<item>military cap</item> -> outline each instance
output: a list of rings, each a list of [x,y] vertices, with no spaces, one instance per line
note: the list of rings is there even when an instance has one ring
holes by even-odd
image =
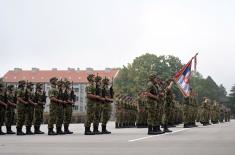
[[[50,80],[51,85],[52,84],[56,84],[56,83],[58,80],[58,78],[54,77],[53,76]]]
[[[87,80],[90,82],[94,82],[94,79],[95,75],[94,74],[90,74],[87,76]]]
[[[32,88],[34,84],[32,82],[28,82],[27,84],[27,88]]]
[[[102,77],[98,75],[95,77],[95,82],[100,82],[102,79]]]

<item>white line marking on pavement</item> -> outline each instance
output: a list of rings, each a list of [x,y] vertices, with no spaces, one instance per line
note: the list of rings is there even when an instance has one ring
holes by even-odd
[[[127,141],[129,142],[133,142],[138,141],[145,139],[156,137],[165,135],[172,134],[183,131],[190,129],[191,128],[186,128],[179,130],[167,133],[157,135],[149,136],[144,137],[131,140]]]

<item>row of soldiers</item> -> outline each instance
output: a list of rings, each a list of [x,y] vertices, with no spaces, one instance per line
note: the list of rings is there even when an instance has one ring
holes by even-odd
[[[145,94],[145,91],[140,91],[137,97],[138,98],[135,98],[128,96],[117,95],[115,101],[116,116],[115,127],[118,128],[125,128],[134,127],[141,128],[145,128],[148,126],[147,123],[147,115],[148,117],[147,108],[147,97],[143,94]],[[174,99],[171,106],[171,114],[169,115],[168,124],[166,124],[170,127],[172,127],[178,124],[182,123],[183,119],[182,104],[175,100],[175,97]],[[165,115],[164,113],[161,121],[161,125],[165,124],[164,123],[164,119]]]
[[[22,128],[25,123],[26,126],[26,133],[30,135],[34,133],[31,130],[32,125],[34,124],[35,134],[42,134],[44,133],[40,131],[40,125],[42,124],[43,120],[43,112],[44,106],[46,102],[46,95],[44,90],[43,92],[43,84],[41,83],[37,83],[36,85],[35,92],[33,91],[34,89],[33,85],[31,82],[27,82],[23,80],[18,82],[18,88],[14,89],[14,85],[6,85],[4,90],[4,86],[1,82],[0,87],[0,127],[2,127],[5,122],[6,127],[6,134],[15,134],[16,133],[12,131],[11,126],[13,125],[15,118],[15,110],[17,113],[16,121],[17,135],[24,135],[25,133],[22,132]],[[0,128],[0,134],[4,136],[5,133],[2,132],[2,128]]]
[[[184,123],[184,128],[197,127],[196,121],[200,121],[204,125],[208,125],[210,120],[212,123],[223,122],[222,120],[229,121],[230,117],[230,110],[223,105],[216,103],[216,101],[213,102],[214,104],[206,97],[200,105],[197,102],[196,97],[196,93],[190,87],[190,93],[188,97],[185,97],[183,102],[176,101],[175,96],[172,91],[173,79],[168,80],[164,82],[155,74],[150,74],[149,81],[146,90],[140,91],[137,98],[133,98],[128,96],[122,95],[117,94],[115,98],[116,108],[116,128],[120,128],[133,127],[136,125],[137,128],[148,127],[148,134],[161,134],[167,132],[171,132],[168,128],[176,125],[180,123]],[[163,128],[162,132],[160,128],[160,124]]]
[[[106,134],[111,134],[111,132],[107,130],[107,123],[111,116],[112,107],[111,103],[113,102],[113,98],[114,94],[112,84],[108,78],[103,78],[97,74],[97,76],[93,75],[95,74],[91,74],[87,76],[88,84],[86,88],[87,98],[87,106],[86,108],[87,112],[86,119],[84,124],[85,128],[85,135]],[[99,124],[101,121],[101,126],[102,128],[100,133],[99,128]],[[91,126],[92,123],[93,125],[93,131],[90,130]]]

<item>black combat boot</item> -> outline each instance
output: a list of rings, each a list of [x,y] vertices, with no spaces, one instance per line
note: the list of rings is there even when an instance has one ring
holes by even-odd
[[[53,128],[48,128],[48,135],[57,135],[57,133],[53,131]]]
[[[93,128],[93,133],[96,134],[101,134],[103,133],[98,130],[98,126],[96,124]]]
[[[73,132],[69,131],[69,126],[68,125],[64,125],[64,134],[73,134]]]
[[[187,123],[185,123],[184,126],[184,128],[190,128],[190,125]]]
[[[165,132],[161,131],[160,126],[154,126],[153,129],[154,134],[163,134]]]
[[[5,134],[14,134],[16,133],[11,130],[11,126],[6,126],[7,133]]]
[[[90,127],[85,127],[85,133],[83,134],[88,135],[94,135],[94,134],[90,129]]]
[[[163,132],[168,133],[166,132],[171,132],[173,131],[169,130],[167,125],[165,123]]]
[[[31,126],[26,126],[26,135],[34,135],[34,134],[31,130]]]
[[[34,133],[35,134],[44,134],[44,132],[40,131],[40,126],[34,126],[34,130],[35,128]]]
[[[21,135],[19,136],[23,135],[27,135],[22,131],[22,127],[17,127],[17,135]]]
[[[148,135],[154,135],[153,129],[152,125],[148,125]]]
[[[0,135],[4,135],[7,134],[2,131],[2,126],[0,126]]]
[[[62,131],[61,127],[57,127],[56,129],[57,135],[63,135],[66,134]]]
[[[106,129],[106,125],[102,125],[102,134],[111,134],[111,132]]]

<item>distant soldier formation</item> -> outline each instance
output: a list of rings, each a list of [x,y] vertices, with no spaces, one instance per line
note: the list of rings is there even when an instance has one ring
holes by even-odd
[[[207,97],[203,97],[203,102],[199,105],[196,99],[196,93],[191,87],[189,96],[185,97],[183,102],[178,102],[172,88],[175,80],[171,79],[163,81],[154,73],[149,76],[146,90],[140,90],[137,97],[133,97],[119,93],[114,94],[113,87],[113,78],[112,81],[106,77],[91,74],[87,76],[88,83],[86,87],[87,98],[86,113],[86,118],[84,124],[85,130],[84,135],[111,134],[107,129],[107,124],[111,116],[112,108],[112,103],[115,103],[115,114],[116,118],[115,125],[116,129],[133,127],[142,128],[148,128],[148,134],[153,135],[173,132],[168,128],[183,123],[184,128],[197,127],[196,122],[199,122],[205,126],[211,123],[215,124],[230,121],[231,110],[215,100],[213,101]],[[13,85],[9,85],[0,83],[0,135],[9,134],[25,135],[44,134],[39,128],[43,122],[43,113],[47,98],[45,90],[45,85],[42,83],[34,83],[22,80],[18,84],[17,88]],[[49,80],[51,88],[48,93],[50,104],[49,103],[48,135],[55,135],[74,134],[68,129],[71,122],[73,107],[76,97],[73,88],[73,83],[66,79],[60,79],[53,77]],[[16,123],[16,133],[10,128]],[[21,130],[25,124],[26,130],[26,134]],[[6,134],[1,128],[6,125]],[[34,132],[31,130],[34,125]],[[101,124],[101,128],[99,130],[99,124]],[[93,130],[90,129],[93,124]]]
[[[166,81],[162,81],[156,74],[151,74],[148,81],[146,90],[141,90],[136,98],[119,94],[115,95],[116,123],[116,128],[127,128],[131,127],[144,128],[148,128],[148,134],[151,135],[162,134],[168,132],[173,132],[167,128],[169,127],[173,127],[183,122],[184,129],[185,128],[197,127],[196,122],[200,122],[203,126],[210,125],[210,122],[214,124],[230,121],[231,109],[226,107],[222,104],[216,101],[212,101],[208,98],[204,96],[203,102],[199,105],[196,99],[196,92],[190,87],[190,95],[184,98],[183,102],[178,102],[174,93],[173,94],[172,86],[175,80],[171,79]],[[162,127],[163,131],[159,128]]]

